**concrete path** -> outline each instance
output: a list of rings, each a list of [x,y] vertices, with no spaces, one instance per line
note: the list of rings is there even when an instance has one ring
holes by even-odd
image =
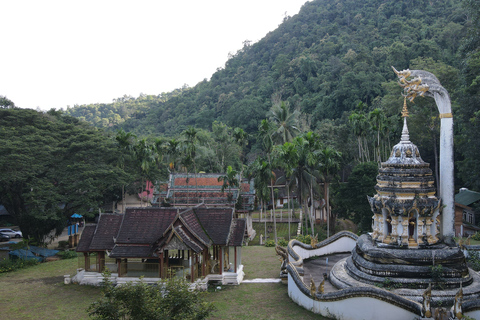
[[[257,278],[255,279],[243,280],[242,283],[278,283],[282,281],[281,279],[277,278]]]

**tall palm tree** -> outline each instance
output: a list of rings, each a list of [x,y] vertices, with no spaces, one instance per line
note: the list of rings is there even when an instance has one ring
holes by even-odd
[[[177,139],[173,138],[169,140],[165,143],[166,153],[168,157],[169,169],[170,173],[175,173],[176,165],[180,151],[180,146],[181,142]],[[176,201],[176,194],[174,189],[173,192],[173,201],[175,207]],[[171,182],[174,183],[174,181]],[[171,186],[174,187],[174,185]]]
[[[292,213],[290,208],[291,204],[290,197],[290,182],[292,181],[293,169],[297,166],[298,160],[298,153],[294,143],[287,142],[281,146],[277,146],[274,150],[275,157],[279,158],[280,164],[284,171],[284,176],[277,180],[280,183],[285,183],[287,190],[287,199],[288,221],[288,227],[289,241],[291,233],[290,228],[291,217]]]
[[[277,143],[282,144],[286,142],[291,142],[296,135],[300,132],[298,125],[299,112],[296,110],[292,113],[290,112],[288,103],[282,101],[273,105],[267,114],[270,120],[275,126],[275,130],[272,137],[273,141]]]
[[[307,201],[309,196],[312,197],[313,191],[317,186],[316,182],[318,173],[315,169],[315,159],[313,151],[315,147],[314,143],[317,137],[312,133],[310,132],[295,138],[293,142],[298,153],[298,160],[296,164],[296,167],[292,168],[292,179],[295,183],[295,187],[297,192],[297,197],[302,209],[301,213],[308,213],[307,207],[308,209]],[[309,221],[313,232],[313,222],[310,214],[308,220]],[[312,200],[311,198],[313,205],[313,197]]]
[[[136,136],[132,133],[126,132],[122,129],[117,131],[115,139],[117,142],[121,151],[119,159],[118,159],[120,167],[124,170],[126,161],[133,159],[134,154],[134,148]],[[122,186],[122,213],[125,213],[125,183]]]
[[[255,188],[256,196],[260,199],[262,211],[263,210],[264,204],[268,202],[270,198],[269,186],[273,177],[269,162],[265,157],[258,157],[255,161],[248,166],[247,171],[247,175],[250,179],[254,179]],[[265,221],[265,236],[267,235],[266,230],[266,218]],[[276,229],[275,231],[275,237],[276,235]]]
[[[331,216],[329,200],[329,186],[339,169],[341,157],[341,153],[333,148],[326,146],[328,147],[323,148],[318,151],[318,159],[320,163],[321,176],[324,183],[324,197],[326,201],[327,225],[327,238],[330,234],[331,222],[333,228],[335,225],[335,217]]]
[[[228,166],[225,175],[221,176],[218,177],[218,182],[223,182],[223,184],[221,189],[222,193],[228,186],[229,201],[232,201],[233,197],[233,195],[231,192],[231,188],[234,187],[238,187],[239,185],[239,181],[237,177],[237,171],[235,170],[230,166]]]
[[[142,195],[144,191],[144,184],[147,178],[150,169],[156,162],[156,156],[154,148],[147,140],[146,138],[139,140],[135,147],[135,155],[138,163],[141,170],[142,175]],[[143,199],[141,203],[143,205]]]
[[[196,146],[198,139],[197,134],[198,130],[191,126],[181,133],[185,138],[185,159],[184,164],[193,164],[194,173],[196,190],[196,197],[198,202],[198,192],[197,173],[195,160],[196,152]],[[188,179],[188,166],[187,167],[187,181]]]

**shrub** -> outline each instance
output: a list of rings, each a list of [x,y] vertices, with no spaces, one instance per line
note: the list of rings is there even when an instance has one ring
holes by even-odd
[[[0,261],[0,273],[10,272],[13,271],[31,266],[35,265],[39,263],[36,259],[4,259]]]
[[[75,251],[71,250],[67,250],[65,251],[61,251],[56,254],[58,256],[63,259],[70,259],[77,258],[77,253]]]
[[[205,319],[214,311],[214,307],[212,303],[205,302],[203,298],[203,293],[197,290],[191,290],[190,284],[183,279],[174,278],[160,281],[155,285],[149,285],[144,282],[136,283],[130,283],[118,286],[114,286],[108,279],[108,273],[105,273],[102,291],[103,297],[91,304],[88,310],[90,316],[94,319],[142,319],[157,320],[155,319],[187,320],[191,319],[200,320]]]
[[[478,232],[477,232],[470,238],[477,241],[480,241],[480,233]]]
[[[268,240],[265,242],[265,246],[268,247],[274,247],[275,245],[275,241],[273,240]]]
[[[307,234],[308,235],[298,235],[296,238],[297,240],[306,244],[311,244],[311,236]]]
[[[284,239],[278,239],[278,245],[281,246],[286,247],[288,244],[288,240]]]

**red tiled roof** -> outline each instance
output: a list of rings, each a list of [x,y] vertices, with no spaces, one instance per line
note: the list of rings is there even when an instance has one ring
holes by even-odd
[[[183,177],[176,177],[174,183],[175,186],[194,186],[192,187],[199,186],[218,186],[222,187],[223,183],[222,181],[218,182],[218,178],[214,177],[197,177],[195,180],[195,177],[192,173],[192,176],[188,178],[188,184],[187,182],[187,178]]]

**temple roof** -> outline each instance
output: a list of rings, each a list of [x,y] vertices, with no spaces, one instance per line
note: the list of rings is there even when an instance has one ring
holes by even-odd
[[[238,224],[234,216],[234,208],[210,208],[202,206],[181,210],[177,208],[160,208],[156,207],[138,208],[128,208],[125,215],[117,214],[101,214],[97,226],[87,226],[84,230],[77,249],[80,252],[111,250],[110,257],[118,258],[139,257],[145,258],[158,256],[157,254],[174,239],[179,239],[182,245],[198,253],[212,245],[220,245],[224,246],[231,245],[241,246],[245,229],[245,223],[242,219]]]

